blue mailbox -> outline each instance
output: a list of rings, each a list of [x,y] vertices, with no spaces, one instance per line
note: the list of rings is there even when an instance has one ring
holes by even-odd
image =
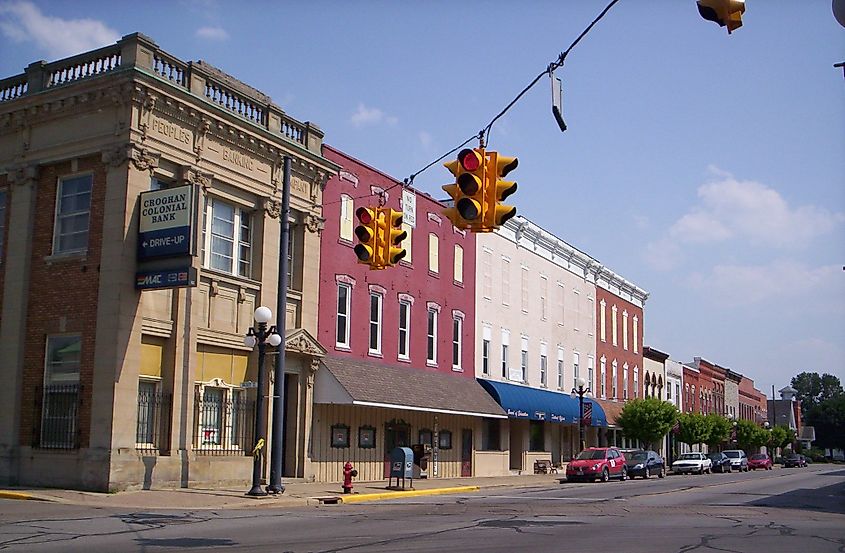
[[[393,478],[397,478],[396,487],[399,487],[399,479],[402,478],[402,488],[405,488],[404,481],[407,478],[411,479],[411,487],[413,487],[413,472],[414,460],[413,451],[407,447],[396,447],[390,453],[390,465],[389,482],[388,487],[391,486]]]

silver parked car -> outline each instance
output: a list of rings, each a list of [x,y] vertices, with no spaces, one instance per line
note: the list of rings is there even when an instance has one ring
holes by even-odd
[[[723,452],[731,461],[731,470],[735,470],[747,472],[749,470],[748,463],[748,459],[744,450],[738,449],[736,450],[727,450]]]
[[[711,473],[712,469],[712,462],[705,454],[697,452],[688,452],[680,455],[676,461],[672,463],[672,470],[674,474],[695,473],[700,474]]]

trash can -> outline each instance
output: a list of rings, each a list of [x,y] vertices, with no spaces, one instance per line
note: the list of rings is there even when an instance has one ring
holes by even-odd
[[[414,478],[428,478],[428,468],[431,457],[431,444],[415,444],[411,446],[413,452],[414,472]]]

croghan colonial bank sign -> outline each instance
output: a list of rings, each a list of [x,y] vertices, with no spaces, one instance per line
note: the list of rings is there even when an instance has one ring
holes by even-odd
[[[145,192],[141,194],[141,206],[138,248],[138,260],[142,261],[154,258],[188,255],[192,254],[191,225],[193,217],[192,185],[174,188]]]

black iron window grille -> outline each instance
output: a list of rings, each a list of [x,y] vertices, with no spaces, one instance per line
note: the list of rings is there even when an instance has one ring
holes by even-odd
[[[32,446],[36,448],[73,450],[80,447],[79,413],[82,400],[82,386],[78,384],[39,386],[35,388]]]
[[[246,398],[246,390],[206,386],[197,388],[195,403],[195,417],[193,448],[197,454],[210,455],[251,455],[253,446],[252,441],[255,416],[255,401],[251,398]]]
[[[169,452],[170,425],[172,404],[171,395],[160,391],[156,382],[147,382],[141,381],[139,384],[137,414],[136,439],[136,449],[144,453],[155,455],[165,454]]]

